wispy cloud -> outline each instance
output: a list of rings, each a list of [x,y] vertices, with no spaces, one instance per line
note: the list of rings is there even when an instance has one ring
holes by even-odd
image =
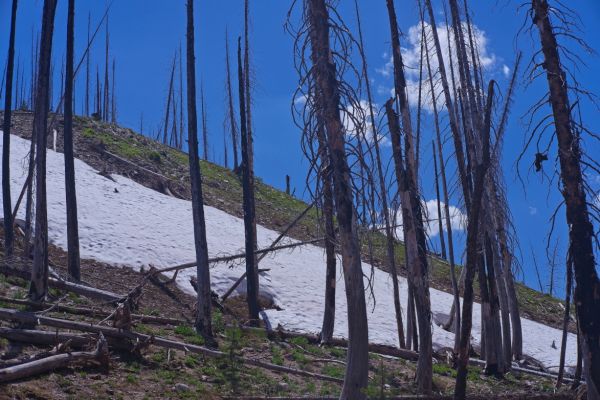
[[[437,199],[432,199],[421,203],[425,213],[424,218],[426,218],[425,226],[426,234],[430,237],[435,237],[440,234],[437,207]],[[449,208],[450,221],[453,232],[464,231],[466,228],[467,216],[460,209],[454,206],[450,205]],[[400,240],[404,240],[402,224],[402,215],[399,209],[395,216],[396,226],[396,235]],[[447,232],[445,208],[445,202],[440,202],[441,207],[442,227],[443,231]]]
[[[532,215],[536,215],[538,211],[537,207],[531,206],[528,207],[529,211],[529,214]]]

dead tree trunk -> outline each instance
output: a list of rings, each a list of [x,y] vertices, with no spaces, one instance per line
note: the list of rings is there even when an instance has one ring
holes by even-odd
[[[582,342],[582,356],[588,394],[588,399],[600,399],[600,312],[600,281],[597,274],[593,246],[594,230],[589,216],[581,165],[581,152],[578,136],[572,131],[571,109],[568,96],[567,76],[561,65],[557,41],[549,17],[549,6],[547,0],[532,0],[534,22],[539,30],[542,49],[545,60],[544,66],[546,70],[549,89],[549,101],[552,107],[557,140],[562,182],[562,193],[565,201],[567,222],[569,229],[569,251],[572,257],[575,280],[575,301]]]
[[[372,93],[368,76],[367,60],[364,51],[364,47],[360,15],[357,1],[355,0],[355,6],[359,35],[360,53],[363,64],[363,71],[369,105],[369,116],[373,131],[373,143],[375,150],[378,180],[384,224],[386,235],[386,252],[387,262],[390,270],[393,286],[393,291],[396,322],[399,344],[400,348],[405,348],[406,346],[402,317],[397,269],[394,249],[395,243],[388,202],[388,193],[385,181],[385,175],[383,169],[379,142],[380,138],[378,133],[373,104]]]
[[[340,241],[348,310],[348,332],[349,342],[346,371],[341,399],[366,399],[364,391],[368,382],[368,334],[365,295],[356,217],[350,181],[350,172],[345,152],[345,134],[339,111],[340,107],[340,97],[335,64],[331,61],[329,14],[324,0],[308,0],[305,16],[308,20],[311,57],[313,65],[312,72],[315,82],[316,110],[324,124],[327,136],[327,145],[332,171],[337,219],[339,225]]]
[[[80,281],[80,259],[77,208],[75,172],[73,148],[73,97],[74,75],[74,40],[75,0],[69,0],[68,6],[66,72],[64,112],[64,151],[65,173],[66,206],[67,218],[67,243],[68,251],[67,260],[69,277],[75,281]]]
[[[438,227],[439,231],[441,251],[441,257],[446,260],[447,258],[446,249],[442,219],[440,193],[438,173],[436,152],[434,143],[432,140],[432,146],[434,165],[434,176],[436,192],[437,212]]]
[[[429,292],[428,266],[425,235],[420,200],[418,193],[418,181],[416,173],[416,166],[415,147],[413,143],[413,133],[407,94],[407,90],[399,38],[399,34],[393,0],[387,0],[387,6],[391,31],[394,72],[394,79],[396,98],[399,106],[404,134],[404,152],[407,164],[403,165],[402,152],[400,141],[400,126],[390,101],[385,105],[392,138],[392,146],[396,168],[396,173],[402,208],[404,237],[406,246],[406,253],[409,279],[412,283],[415,297],[415,302],[419,332],[419,360],[417,366],[417,387],[423,393],[430,393],[432,385],[432,353],[431,310]]]
[[[325,300],[322,329],[320,336],[320,343],[325,344],[330,343],[333,337],[335,318],[336,267],[335,238],[334,213],[334,204],[332,183],[331,168],[329,162],[329,155],[327,149],[327,144],[323,124],[319,123],[317,133],[319,144],[319,151],[321,162],[320,177],[322,188],[323,203],[322,206],[322,220],[324,221],[325,233],[326,275]]]
[[[179,107],[180,105],[179,112],[179,130],[178,149],[182,150],[183,146],[184,119],[184,112],[183,114],[184,104],[183,79],[182,58],[182,48],[180,42],[179,55]]]
[[[563,322],[563,330],[562,334],[560,355],[559,368],[556,386],[557,390],[561,387],[564,373],[565,360],[568,330],[570,319],[571,300],[573,279],[573,272],[571,258],[572,260],[570,253],[567,257],[566,273],[567,271],[566,282],[565,307]]]
[[[105,74],[104,78],[103,111],[102,117],[103,121],[108,122],[110,109],[109,106],[109,39],[109,21],[107,17],[105,28],[106,26],[105,47]]]
[[[90,51],[87,51],[86,60],[86,76],[85,99],[85,115],[90,117],[90,97],[89,99],[90,91]],[[87,43],[89,47],[90,41],[91,17],[91,13],[88,13]]]
[[[257,247],[256,240],[256,231],[253,169],[250,149],[253,145],[248,131],[246,106],[248,104],[245,98],[247,84],[244,83],[245,76],[242,65],[241,46],[241,37],[238,40],[238,68],[241,136],[242,164],[243,198],[245,234],[247,289],[247,298],[249,317],[252,324],[257,324],[259,320],[259,315],[260,309],[258,301],[259,287],[257,266],[257,262],[255,252]]]
[[[173,96],[173,86],[175,67],[176,55],[175,55],[172,62],[172,66],[170,76],[168,93],[167,98],[167,102],[165,112],[165,116],[163,130],[163,144],[168,145],[168,140],[169,120],[171,109],[171,103]]]
[[[490,162],[490,137],[492,102],[495,81],[490,81],[486,106],[483,139],[482,160],[477,166],[475,173],[475,178],[472,202],[470,207],[467,231],[467,254],[466,271],[461,330],[457,367],[457,375],[454,396],[457,400],[466,399],[466,384],[467,378],[472,320],[473,296],[473,282],[476,270],[480,261],[478,251],[481,247],[479,241],[480,216],[486,175]]]
[[[3,213],[4,217],[5,256],[8,257],[12,256],[14,245],[14,233],[12,215],[10,171],[10,135],[11,129],[12,95],[13,73],[14,67],[15,39],[17,8],[18,0],[13,0],[12,4],[10,36],[6,73],[6,87],[4,113],[3,128],[2,176]]]
[[[193,216],[198,288],[197,293],[197,313],[195,325],[196,331],[203,336],[208,345],[212,346],[216,345],[213,335],[212,327],[210,278],[205,220],[203,199],[202,180],[198,152],[197,118],[196,99],[196,87],[194,39],[194,0],[187,1],[187,98],[189,158],[190,178],[191,183]]]
[[[47,293],[48,282],[48,239],[46,185],[46,155],[47,133],[47,119],[49,104],[50,65],[55,13],[57,0],[45,0],[43,10],[40,58],[36,99],[36,107],[34,115],[33,134],[36,138],[36,154],[35,163],[36,169],[35,234],[33,262],[29,295],[31,300],[35,302],[44,301]]]
[[[228,105],[229,121],[229,126],[231,131],[231,135],[233,156],[233,171],[237,170],[239,165],[238,162],[238,128],[235,116],[231,82],[230,63],[229,45],[227,31],[226,34],[225,42],[226,46],[226,64],[227,86]]]
[[[116,82],[115,73],[115,67],[116,61],[113,57],[112,70],[112,77],[111,98],[111,122],[112,124],[116,124],[116,117],[115,88],[115,80]]]
[[[203,146],[203,150],[204,160],[207,161],[208,159],[208,138],[207,123],[206,110],[204,92],[203,88],[203,84],[201,82],[201,112],[202,126]]]

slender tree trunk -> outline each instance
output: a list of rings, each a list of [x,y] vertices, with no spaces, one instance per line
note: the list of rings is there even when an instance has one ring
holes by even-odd
[[[316,111],[320,114],[327,133],[327,144],[333,176],[335,205],[340,235],[340,243],[348,309],[348,349],[345,379],[340,399],[366,399],[365,390],[368,383],[368,330],[364,289],[357,224],[350,181],[350,171],[345,152],[345,134],[339,111],[340,107],[340,96],[335,65],[331,60],[329,14],[324,0],[309,0],[307,14],[313,66],[312,72],[315,79],[316,91]]]
[[[64,151],[65,173],[66,206],[67,214],[67,241],[68,253],[67,260],[69,277],[75,281],[80,281],[80,260],[78,226],[75,173],[73,147],[73,101],[72,103],[74,76],[73,70],[74,56],[74,40],[75,0],[69,0],[68,7],[66,71],[64,114]]]
[[[42,36],[39,68],[36,101],[36,108],[34,116],[33,134],[36,138],[36,193],[35,232],[34,253],[29,298],[35,302],[44,302],[47,293],[48,267],[48,239],[46,185],[46,155],[47,133],[47,120],[49,100],[50,65],[55,13],[57,0],[44,0],[42,23]]]
[[[256,229],[255,212],[254,189],[254,180],[250,149],[253,145],[248,131],[246,106],[248,104],[245,98],[247,83],[244,82],[245,77],[242,66],[241,45],[241,37],[238,40],[238,69],[241,131],[242,169],[244,221],[245,229],[246,265],[247,299],[250,320],[252,324],[258,324],[260,307],[258,301],[259,288],[256,255]]]
[[[470,341],[472,322],[473,296],[473,282],[476,270],[479,263],[480,235],[479,233],[480,217],[485,180],[490,161],[490,139],[491,117],[495,81],[490,81],[488,91],[483,136],[482,162],[476,167],[473,195],[469,213],[467,232],[467,254],[466,271],[460,342],[457,367],[457,375],[454,396],[457,400],[466,398],[466,385],[468,368]]]
[[[390,211],[388,203],[388,193],[385,181],[385,175],[383,170],[379,140],[380,140],[373,106],[372,93],[368,75],[367,60],[364,51],[364,47],[360,14],[358,8],[358,2],[355,0],[355,7],[359,33],[360,53],[363,64],[363,72],[369,106],[369,115],[373,137],[373,143],[375,150],[377,170],[377,174],[386,236],[386,256],[391,275],[393,286],[393,297],[398,337],[398,342],[401,349],[406,347],[402,317],[396,260],[395,257],[395,241],[391,222],[390,221]]]
[[[116,117],[115,88],[115,67],[116,61],[113,57],[112,70],[112,80],[111,101],[111,122],[112,124],[116,124]]]
[[[228,107],[230,125],[232,145],[233,157],[233,169],[237,170],[239,165],[238,160],[238,130],[237,123],[235,117],[234,105],[233,100],[231,80],[229,52],[229,45],[227,31],[226,33],[225,43],[226,45],[226,63],[227,85]]]
[[[432,146],[434,165],[434,172],[436,192],[437,212],[438,227],[439,231],[441,251],[441,255],[443,259],[447,259],[446,249],[442,219],[441,207],[439,182],[438,175],[437,160],[435,146],[434,142],[432,140]]]
[[[167,100],[163,130],[163,144],[168,145],[168,140],[169,120],[171,109],[171,103],[173,96],[173,90],[174,74],[175,70],[176,54],[173,59],[171,71],[170,76],[168,93]]]
[[[182,48],[180,42],[179,55],[179,80],[180,86],[179,90],[180,98],[179,105],[180,103],[179,114],[179,132],[178,149],[182,150],[183,146],[184,119],[183,108],[184,110],[184,103],[183,80],[182,56]]]
[[[600,312],[600,281],[597,274],[593,246],[594,231],[589,216],[581,165],[581,153],[579,139],[572,130],[571,111],[568,96],[567,76],[561,65],[557,41],[549,17],[549,6],[547,0],[533,0],[532,4],[535,23],[539,30],[550,94],[549,99],[552,108],[558,145],[562,185],[562,193],[565,200],[567,223],[569,227],[569,249],[572,259],[576,285],[574,297],[582,341],[582,353],[584,372],[587,384],[588,399],[600,399]]]
[[[202,124],[203,146],[203,150],[204,160],[208,161],[208,141],[207,122],[205,102],[204,92],[203,88],[203,84],[201,82],[201,108]]]
[[[194,235],[197,269],[197,314],[195,324],[196,331],[203,337],[209,346],[215,346],[216,342],[213,337],[211,309],[211,292],[206,231],[202,187],[202,178],[199,161],[198,150],[196,92],[195,56],[194,45],[195,41],[194,34],[194,0],[187,0],[187,100],[189,157],[190,179],[191,183]]]
[[[86,57],[86,77],[85,100],[85,115],[89,117],[90,115],[90,57],[90,51],[88,51]],[[89,47],[90,41],[91,17],[91,13],[88,13],[87,43]]]
[[[18,0],[12,0],[11,23],[7,64],[6,73],[6,87],[4,113],[3,128],[2,176],[3,213],[4,217],[5,253],[6,258],[12,256],[14,245],[14,233],[12,215],[10,171],[10,143],[12,104],[12,89],[13,77],[16,23],[17,9]]]
[[[573,272],[571,259],[571,255],[568,255],[566,269],[567,274],[566,281],[565,309],[563,321],[563,329],[561,343],[560,358],[558,375],[556,385],[556,389],[560,389],[562,382],[564,373],[566,350],[569,323],[570,321],[570,314],[572,290],[573,278]]]
[[[329,162],[329,157],[324,129],[321,123],[317,132],[319,144],[319,149],[321,164],[320,178],[323,189],[323,194],[322,217],[324,222],[325,232],[326,273],[325,305],[322,328],[320,338],[321,343],[324,344],[331,342],[333,335],[335,319],[336,266],[335,237],[333,191],[331,177],[331,168]]]
[[[110,109],[109,104],[109,21],[107,17],[105,28],[106,26],[105,47],[105,67],[104,86],[103,109],[103,121],[108,122]]]
[[[387,6],[390,24],[393,54],[395,91],[401,114],[406,160],[406,166],[403,165],[402,152],[400,143],[400,129],[389,100],[386,106],[386,110],[390,127],[398,187],[401,199],[403,218],[403,226],[409,278],[412,282],[415,296],[415,302],[419,332],[419,359],[417,365],[417,385],[420,392],[427,394],[431,392],[432,384],[432,355],[431,310],[429,294],[428,266],[425,235],[420,200],[418,193],[418,180],[416,174],[416,165],[415,148],[413,144],[413,133],[408,102],[406,83],[399,39],[399,34],[393,0],[387,0]]]

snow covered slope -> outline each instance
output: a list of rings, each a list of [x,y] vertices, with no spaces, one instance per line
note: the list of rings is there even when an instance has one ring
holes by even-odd
[[[76,169],[81,251],[82,257],[139,270],[143,266],[167,267],[194,260],[193,233],[191,203],[164,195],[140,185],[122,176],[113,175],[114,181],[108,179],[80,160],[75,160]],[[282,311],[268,310],[268,316],[274,326],[280,324],[287,329],[301,331],[316,332],[320,330],[324,299],[325,259],[323,248],[309,245],[265,257],[260,266],[271,270],[260,278],[261,291],[271,296]],[[397,345],[391,281],[387,273],[374,269],[373,290],[376,302],[368,297],[369,336],[371,342]],[[48,150],[48,203],[49,237],[52,243],[66,250],[66,227],[63,155]],[[234,254],[244,250],[244,231],[243,220],[211,207],[205,207],[209,251],[211,256]],[[559,330],[529,320],[522,319],[524,352],[549,367],[559,365],[559,349],[552,349],[552,341],[559,348],[561,335]],[[13,135],[11,139],[11,174],[13,203],[17,197],[25,179],[29,142]],[[212,287],[219,293],[224,293],[244,271],[243,265],[231,266],[222,264],[211,269]],[[335,335],[343,337],[347,334],[346,322],[347,318],[343,279],[339,270]],[[431,288],[431,304],[433,313],[448,313],[452,302],[452,295]],[[434,325],[433,340],[435,345],[452,347],[452,334]],[[258,247],[265,248],[277,236],[277,232],[258,226]],[[183,290],[193,294],[188,278],[196,272],[193,268],[181,272],[176,280]],[[576,361],[576,337],[569,334],[566,365],[574,365]],[[473,334],[475,343],[479,343],[480,321],[480,306],[476,304],[473,311]],[[400,286],[402,307],[406,307],[407,282],[401,277]],[[363,263],[363,269],[368,273],[372,266]],[[21,210],[18,218],[25,218]]]

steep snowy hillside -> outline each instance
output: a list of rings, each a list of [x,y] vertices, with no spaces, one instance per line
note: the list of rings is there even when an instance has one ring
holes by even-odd
[[[81,249],[81,256],[125,267],[139,269],[145,266],[165,267],[193,261],[194,257],[192,220],[190,202],[173,198],[144,187],[125,177],[113,175],[110,180],[80,160],[76,160],[77,187]],[[308,244],[291,252],[285,251],[266,257],[260,266],[271,270],[262,275],[260,282],[263,293],[271,296],[280,310],[268,310],[267,314],[274,325],[280,324],[290,330],[316,332],[320,330],[325,278],[325,263],[323,249]],[[376,297],[368,299],[370,342],[396,345],[396,340],[391,281],[387,273],[373,269],[373,291]],[[63,155],[48,150],[48,200],[49,236],[52,243],[66,249],[66,229]],[[231,254],[242,251],[244,244],[243,220],[211,207],[205,207],[209,251],[212,256]],[[559,349],[553,348],[552,343],[560,343],[561,331],[523,318],[524,352],[549,367],[558,366]],[[12,135],[11,142],[12,194],[15,202],[26,176],[26,159],[30,142]],[[216,265],[211,272],[212,284],[215,291],[222,294],[243,272],[243,266]],[[336,322],[336,336],[346,336],[346,307],[342,279],[338,279]],[[452,300],[451,294],[431,289],[432,312],[437,313],[448,313]],[[452,346],[452,334],[434,325],[433,340],[436,346]],[[258,225],[258,244],[260,248],[268,246],[278,233]],[[569,334],[566,365],[574,365],[576,361],[576,337]],[[181,288],[193,294],[189,279],[196,270],[190,269],[179,274],[177,280]],[[479,305],[475,304],[473,316],[473,340],[478,344],[481,319]],[[406,306],[406,280],[400,279],[402,306]],[[363,263],[364,272],[370,272],[371,266]],[[25,217],[21,209],[19,218]]]

